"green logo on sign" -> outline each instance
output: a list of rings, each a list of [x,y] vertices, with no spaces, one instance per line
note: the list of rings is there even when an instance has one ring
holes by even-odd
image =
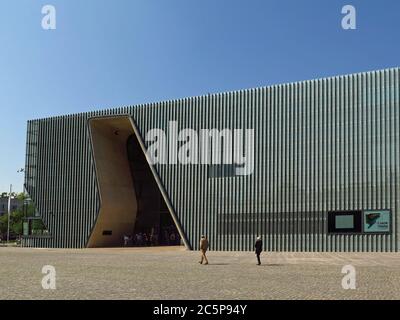
[[[380,213],[371,213],[366,215],[366,222],[368,225],[368,229],[369,229],[376,223],[380,216]]]
[[[390,214],[390,210],[367,210],[363,212],[364,216],[364,224],[363,231],[367,233],[386,233],[390,232],[390,221],[391,223]]]

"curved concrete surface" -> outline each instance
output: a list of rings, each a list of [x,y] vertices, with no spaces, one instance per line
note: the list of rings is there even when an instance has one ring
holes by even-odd
[[[91,135],[94,159],[96,167],[101,203],[101,208],[94,228],[88,242],[87,247],[106,247],[119,246],[123,245],[123,234],[132,234],[136,218],[137,210],[137,202],[128,160],[126,143],[129,135],[134,134],[133,129],[128,117],[116,117],[114,118],[105,118],[91,119],[89,123]]]

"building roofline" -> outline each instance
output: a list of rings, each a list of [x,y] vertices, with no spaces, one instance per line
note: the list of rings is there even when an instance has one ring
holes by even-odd
[[[218,97],[223,95],[227,95],[235,93],[241,93],[265,89],[270,89],[285,86],[290,86],[323,81],[335,79],[347,78],[353,76],[360,76],[369,74],[393,71],[397,70],[400,71],[400,67],[388,67],[388,68],[366,71],[362,72],[350,73],[333,76],[329,76],[312,79],[295,81],[284,83],[275,84],[250,88],[239,89],[227,91],[216,93],[212,93],[194,96],[150,102],[143,103],[132,105],[128,105],[109,107],[88,111],[68,114],[55,116],[50,116],[41,118],[31,119],[27,121],[29,122],[42,121],[60,119],[73,118],[79,116],[85,115],[90,117],[91,113],[94,116],[100,112],[104,112],[111,111],[118,109],[127,108],[133,108],[148,107],[163,103],[182,102],[189,100],[196,99],[200,99],[208,97]]]

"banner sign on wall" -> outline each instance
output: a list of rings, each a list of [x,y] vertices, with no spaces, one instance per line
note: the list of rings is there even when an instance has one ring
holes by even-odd
[[[363,229],[364,233],[389,233],[391,226],[391,219],[390,210],[367,210],[363,212]]]

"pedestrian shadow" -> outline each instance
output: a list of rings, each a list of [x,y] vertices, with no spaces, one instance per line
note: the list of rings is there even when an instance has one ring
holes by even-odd
[[[262,264],[259,266],[270,267],[275,267],[284,266],[284,264]]]

